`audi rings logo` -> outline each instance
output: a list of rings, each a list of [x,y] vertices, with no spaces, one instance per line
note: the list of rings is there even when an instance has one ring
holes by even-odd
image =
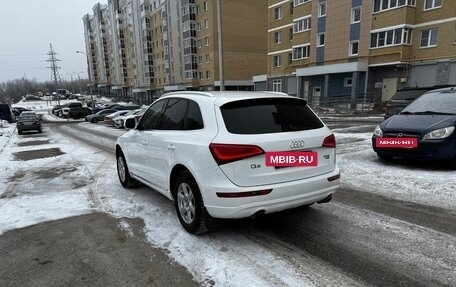
[[[291,149],[297,149],[304,148],[305,144],[304,140],[296,140],[298,141],[294,141],[290,142],[290,145],[289,145]]]

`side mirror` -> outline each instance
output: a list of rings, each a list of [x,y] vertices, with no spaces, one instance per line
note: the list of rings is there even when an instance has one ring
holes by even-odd
[[[134,129],[136,125],[136,120],[134,118],[130,118],[126,120],[125,124],[125,128],[128,129]]]

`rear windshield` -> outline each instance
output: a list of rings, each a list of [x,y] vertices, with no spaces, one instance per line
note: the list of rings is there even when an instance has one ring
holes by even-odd
[[[258,134],[275,133],[316,129],[320,128],[324,126],[317,116],[311,111],[304,100],[292,98],[288,99],[284,98],[269,98],[265,99],[253,99],[230,102],[220,107],[227,131],[234,134]]]
[[[401,90],[397,91],[395,95],[392,98],[392,100],[414,100],[416,99],[428,91],[430,91],[425,89],[421,89],[419,90]]]

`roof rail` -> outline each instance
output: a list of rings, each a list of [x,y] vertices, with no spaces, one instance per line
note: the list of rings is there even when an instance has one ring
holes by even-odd
[[[206,92],[196,91],[175,91],[177,92],[172,92],[166,93],[160,96],[160,97],[174,95],[196,95],[209,97],[213,97],[214,95],[210,93]]]

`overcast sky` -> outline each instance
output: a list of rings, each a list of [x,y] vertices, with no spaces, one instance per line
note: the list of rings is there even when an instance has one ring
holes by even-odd
[[[83,72],[79,74],[81,78],[87,78],[87,70],[86,59],[84,55],[75,53],[77,49],[85,52],[85,46],[82,17],[87,13],[92,14],[92,7],[97,3],[107,4],[107,1],[85,0],[0,0],[0,83],[24,77],[35,79],[40,82],[51,80],[51,71],[47,62],[50,42],[58,54],[57,58],[61,60],[58,64],[61,68],[59,72],[62,79],[70,80],[69,74]]]

